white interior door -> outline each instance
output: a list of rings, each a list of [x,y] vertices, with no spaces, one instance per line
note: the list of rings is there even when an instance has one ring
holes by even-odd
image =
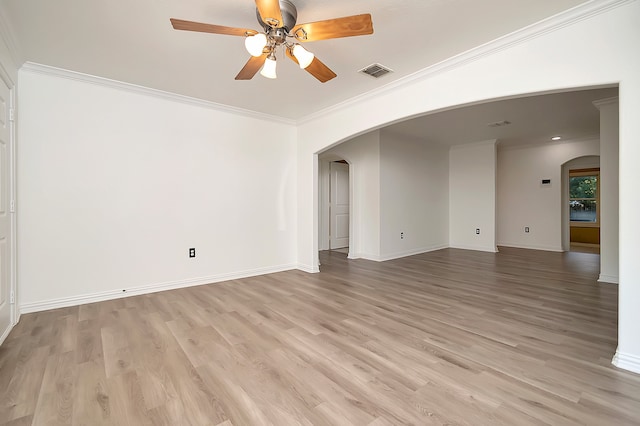
[[[330,249],[344,248],[349,246],[349,168],[348,164],[336,162],[331,162],[330,167],[331,176],[330,189]]]
[[[11,265],[11,236],[10,191],[11,139],[11,123],[10,119],[11,103],[11,90],[4,80],[0,77],[0,344],[4,339],[12,327],[11,296],[12,289],[10,269]]]

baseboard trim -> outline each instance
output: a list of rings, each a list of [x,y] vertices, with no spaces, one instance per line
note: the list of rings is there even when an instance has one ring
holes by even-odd
[[[533,246],[510,243],[499,243],[496,248],[459,245],[444,245],[418,249],[386,255],[376,255],[357,253],[349,253],[348,258],[351,259],[362,259],[380,262],[406,257],[410,256],[439,250],[448,248],[457,249],[478,251],[494,253],[499,253],[499,247],[506,247],[556,252],[563,252],[562,248],[541,246]],[[614,283],[618,283],[617,277],[609,276],[600,276],[604,279],[611,280],[615,279],[615,281],[604,281],[602,282]]]
[[[617,367],[626,370],[639,374],[640,374],[640,358],[639,356],[623,353],[617,350],[612,360],[612,364]]]
[[[556,252],[564,252],[563,247],[544,246],[528,245],[524,244],[512,243],[498,243],[498,246],[508,247],[513,248],[517,248],[533,250],[547,251]]]
[[[444,244],[446,245],[441,245],[426,247],[421,248],[402,252],[398,252],[386,255],[379,256],[377,261],[385,261],[397,259],[412,256],[421,254],[431,252],[448,248],[448,245]]]
[[[0,337],[0,347],[13,329],[18,323],[20,319],[20,312],[19,308],[17,304],[11,304],[11,309],[10,320],[12,321],[10,325],[4,332]]]
[[[234,280],[290,270],[299,268],[296,265],[282,265],[272,267],[258,268],[244,271],[190,279],[159,283],[135,287],[124,290],[112,290],[44,301],[25,303],[20,305],[20,314],[36,312],[110,300],[133,296],[141,295],[170,290],[217,283],[225,281]]]
[[[601,283],[614,284],[619,284],[619,280],[618,276],[607,275],[605,274],[600,274],[598,279],[597,281]]]
[[[309,273],[319,273],[320,271],[318,266],[311,266],[302,264],[298,264],[295,269],[301,270],[301,271]]]
[[[377,255],[362,253],[357,253],[353,254],[349,253],[348,258],[349,259],[360,259],[373,261],[380,262],[380,257],[381,256]]]
[[[497,247],[488,247],[478,246],[456,245],[452,245],[448,248],[457,249],[468,250],[486,252],[494,253],[498,253],[498,251]]]
[[[440,245],[420,248],[411,250],[384,255],[378,255],[362,253],[349,253],[348,259],[361,259],[373,261],[378,262],[382,262],[416,255],[439,250],[448,248],[450,246],[446,245]]]
[[[0,336],[0,347],[6,338],[7,338],[14,326],[15,325],[12,325],[6,329],[4,333]]]

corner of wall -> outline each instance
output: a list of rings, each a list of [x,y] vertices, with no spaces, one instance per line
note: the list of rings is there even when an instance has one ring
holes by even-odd
[[[603,274],[601,273],[597,281],[600,283],[609,284],[619,284],[619,277],[617,276]]]
[[[612,360],[612,364],[617,367],[621,369],[627,370],[635,373],[640,374],[640,357],[635,355],[623,353],[617,349],[615,354]]]
[[[319,267],[310,265],[298,264],[295,269],[308,273],[319,273],[320,271]]]

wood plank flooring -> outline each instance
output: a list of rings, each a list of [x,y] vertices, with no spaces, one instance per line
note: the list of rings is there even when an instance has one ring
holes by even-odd
[[[449,249],[382,263],[346,259],[346,254],[323,252],[320,275],[295,271],[24,315],[0,349],[0,425],[373,425],[640,425],[640,376],[617,369],[609,363],[616,349],[617,286],[597,284],[599,256],[593,254],[541,252],[504,248],[497,254]]]

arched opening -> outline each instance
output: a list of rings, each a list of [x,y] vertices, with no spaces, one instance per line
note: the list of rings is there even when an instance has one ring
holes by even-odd
[[[331,250],[349,255],[352,236],[352,189],[350,163],[342,157],[336,154],[330,152],[318,156],[318,251]]]
[[[575,158],[562,164],[562,183],[563,187],[562,196],[562,245],[564,251],[573,251],[600,254],[600,197],[601,193],[600,182],[600,155],[592,155]]]
[[[493,252],[499,245],[541,250],[564,251],[564,227],[558,219],[564,213],[562,165],[570,159],[599,153],[599,112],[592,102],[618,94],[615,88],[589,89],[489,101],[412,118],[347,139],[318,153],[318,208],[322,209],[322,179],[327,179],[325,162],[347,159],[351,166],[351,194],[360,194],[356,201],[352,201],[349,257],[383,261],[447,247],[454,247]],[[329,250],[323,219],[327,214],[318,209],[318,250]],[[559,142],[550,139],[558,134],[564,136]]]

